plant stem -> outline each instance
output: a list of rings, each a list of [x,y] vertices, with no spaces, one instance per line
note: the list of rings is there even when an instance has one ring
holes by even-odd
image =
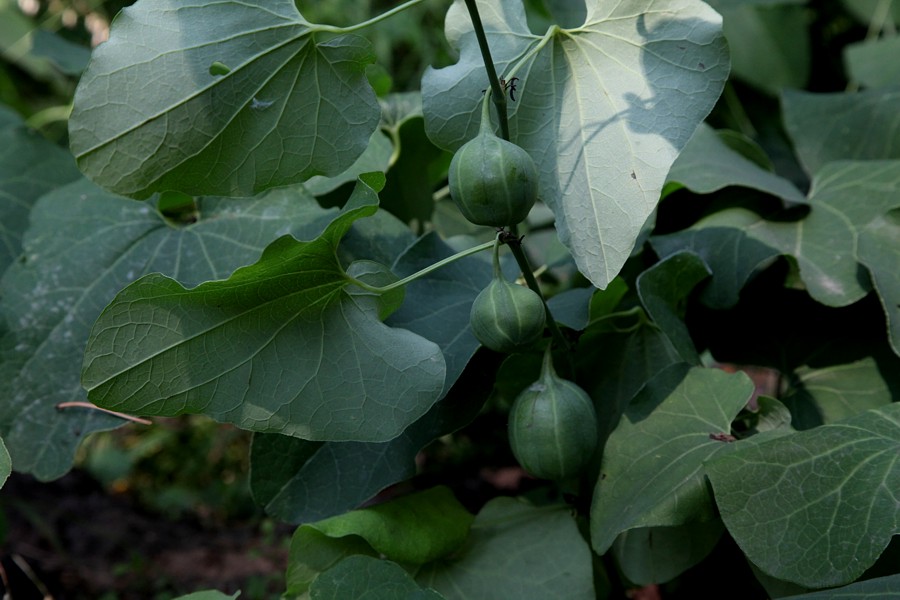
[[[57,404],[56,407],[58,410],[76,407],[99,411],[108,414],[133,422],[146,425],[153,425],[152,421],[123,413],[99,407],[89,402],[77,401],[72,401],[68,402],[62,402]]]
[[[510,140],[505,91],[499,81],[491,55],[490,50],[475,0],[464,0],[470,16],[482,55],[492,92],[491,96],[498,114],[502,138],[508,141]]]
[[[367,291],[378,294],[383,294],[396,288],[401,287],[431,272],[467,256],[492,248],[496,242],[490,241],[462,251],[435,263],[423,269],[400,280],[382,287],[372,286],[352,277],[347,276],[351,283]]]
[[[361,23],[344,27],[321,24],[312,24],[312,29],[316,31],[320,31],[332,33],[350,33],[374,25],[416,5],[421,3],[425,0],[408,0],[408,1],[388,11]]]

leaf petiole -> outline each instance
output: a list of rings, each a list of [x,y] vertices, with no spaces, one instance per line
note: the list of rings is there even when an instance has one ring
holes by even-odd
[[[425,0],[408,0],[408,1],[388,11],[370,19],[354,25],[343,27],[321,24],[312,24],[310,29],[314,32],[318,31],[332,33],[350,33],[374,25],[416,5],[421,3]]]
[[[382,294],[402,286],[406,285],[411,282],[455,261],[482,251],[493,248],[495,241],[493,240],[459,252],[427,267],[402,279],[382,287],[373,286],[347,275],[347,278],[350,282],[367,291],[378,294]]]

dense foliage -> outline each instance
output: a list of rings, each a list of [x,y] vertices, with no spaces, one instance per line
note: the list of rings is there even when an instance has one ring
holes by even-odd
[[[412,2],[377,10],[364,1],[300,5],[291,0],[141,0],[120,12],[88,60],[84,36],[38,27],[8,0],[0,0],[0,18],[10,17],[0,100],[0,482],[13,470],[47,481],[67,474],[85,437],[144,418],[202,415],[252,433],[249,483],[255,501],[272,517],[295,525],[284,589],[289,598],[617,598],[633,587],[656,586],[663,597],[705,597],[712,575],[735,582],[727,597],[867,598],[900,595],[900,385],[900,74],[896,59],[900,5],[882,0],[567,0]],[[461,482],[515,465],[516,456],[537,479],[516,468],[515,484],[469,490]],[[420,27],[445,15],[443,31]],[[192,598],[233,598],[208,591]]]

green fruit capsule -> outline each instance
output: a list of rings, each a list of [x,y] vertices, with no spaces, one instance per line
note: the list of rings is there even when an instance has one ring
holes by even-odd
[[[495,135],[490,129],[488,112],[483,111],[481,128],[477,136],[462,146],[452,158],[449,170],[449,185],[451,197],[467,220],[475,224],[499,227],[514,225],[525,219],[536,201],[538,193],[538,179],[536,167],[530,155],[522,148]]]
[[[513,454],[524,469],[536,477],[558,481],[578,475],[587,465],[595,451],[598,440],[596,412],[592,400],[585,391],[572,382],[562,379],[554,372],[549,348],[545,356],[540,379],[523,391],[515,400],[509,416],[509,441]]]
[[[494,247],[494,276],[490,284],[479,293],[473,303],[470,314],[470,323],[473,333],[481,344],[495,351],[509,353],[538,339],[543,332],[546,324],[546,315],[543,301],[537,294],[528,288],[511,283],[504,279],[499,267],[499,243]]]

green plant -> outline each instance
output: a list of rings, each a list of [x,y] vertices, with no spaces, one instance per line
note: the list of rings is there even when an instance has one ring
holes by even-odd
[[[575,384],[559,377],[552,366],[552,354],[548,351],[545,355],[540,378],[520,393],[514,402],[509,415],[509,441],[513,454],[526,471],[537,477],[561,481],[579,475],[587,465],[596,450],[597,436],[596,412],[590,396]]]
[[[120,426],[123,418],[201,414],[252,432],[250,484],[255,500],[272,516],[297,525],[285,584],[289,596],[350,599],[387,585],[396,596],[555,598],[622,597],[628,588],[658,584],[666,597],[703,597],[723,571],[750,597],[896,594],[900,426],[900,183],[896,75],[889,68],[898,16],[887,2],[800,5],[796,2],[633,0],[618,2],[453,2],[446,15],[445,36],[459,60],[423,74],[420,93],[389,94],[366,34],[421,4],[413,0],[353,26],[322,25],[304,18],[292,0],[141,0],[115,18],[108,42],[96,48],[78,85],[68,129],[71,154],[28,130],[11,110],[0,111],[0,215],[0,433],[12,459],[0,451],[0,475],[11,468],[50,480],[68,471],[79,442],[91,433]],[[444,486],[395,497],[378,495],[397,483],[441,480],[431,442],[467,439],[476,457],[466,468],[477,474],[507,430],[506,407],[538,378],[540,355],[556,355],[561,376],[588,394],[596,414],[596,450],[574,426],[585,467],[575,482],[520,483],[513,499],[494,489],[463,506]],[[486,184],[470,163],[455,172],[449,154],[494,131],[526,153],[536,170],[538,204],[487,217],[501,232],[469,223],[446,195],[459,202],[508,199],[508,187],[456,194],[454,181]],[[528,294],[530,334],[496,345],[476,331],[521,308],[497,308],[496,287]],[[503,279],[495,239],[507,247],[529,291]],[[513,438],[516,455],[545,453]],[[478,349],[487,346],[519,352],[502,357]],[[507,167],[507,150],[486,152]],[[474,307],[487,288],[490,310]],[[494,272],[482,252],[495,249]]]
[[[512,143],[496,136],[491,130],[487,99],[485,99],[479,133],[456,151],[451,162],[448,175],[450,194],[463,216],[473,224],[501,227],[516,225],[525,219],[536,201],[538,187],[537,172],[533,161],[526,151]]]
[[[471,331],[482,345],[499,352],[512,352],[539,339],[545,328],[546,320],[544,303],[540,296],[533,291],[519,285],[506,281],[500,268],[498,239],[493,252],[493,276],[490,283],[476,296],[472,304],[470,320]]]

